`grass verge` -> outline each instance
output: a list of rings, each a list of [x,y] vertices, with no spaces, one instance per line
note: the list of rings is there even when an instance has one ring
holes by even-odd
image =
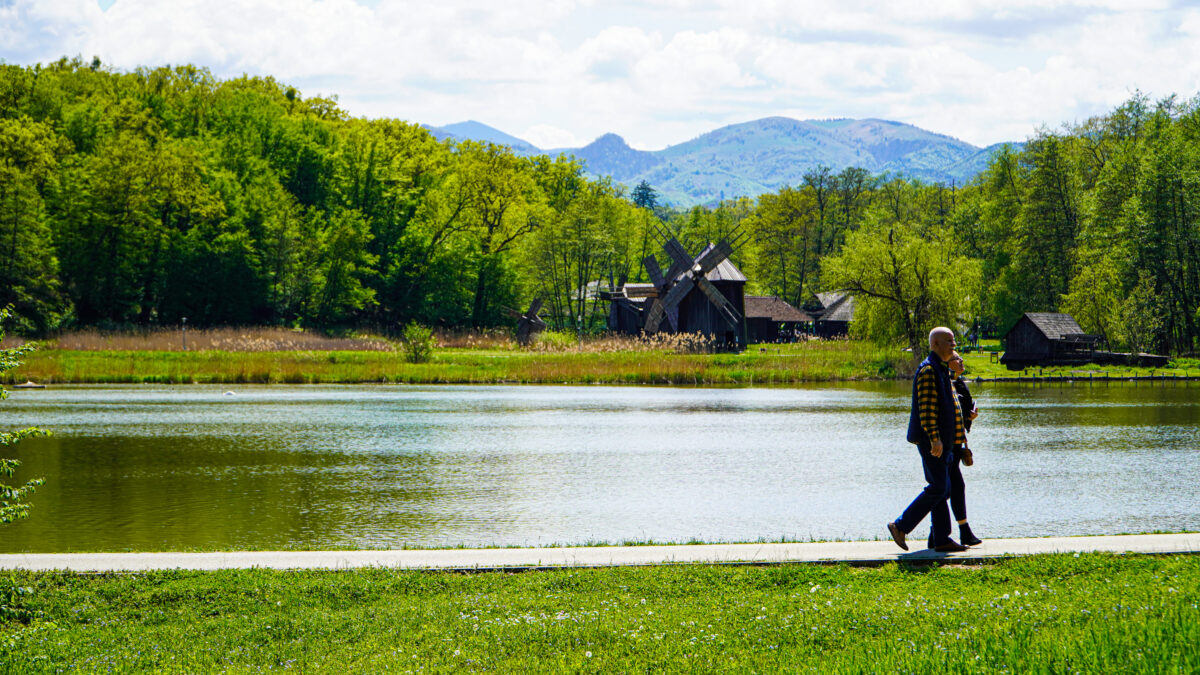
[[[662,351],[532,352],[473,349],[439,349],[429,363],[410,364],[399,353],[374,351],[121,351],[111,350],[89,351],[44,349],[26,355],[24,366],[5,374],[7,384],[31,380],[41,383],[364,383],[463,384],[479,383],[764,385],[824,381],[889,379],[906,374],[909,359],[900,351],[856,341],[841,340],[755,347],[740,354],[680,354]]]
[[[199,672],[289,669],[303,672],[450,671],[553,672],[998,672],[1197,672],[1200,663],[1200,556],[1032,556],[978,567],[908,567],[892,564],[879,568],[803,565],[768,567],[668,566],[471,575],[377,569],[333,572],[249,570],[99,576],[19,572],[0,572],[0,670],[27,673],[66,670],[136,672],[157,670]]]

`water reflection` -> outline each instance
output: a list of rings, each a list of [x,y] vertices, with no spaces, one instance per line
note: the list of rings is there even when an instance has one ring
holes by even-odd
[[[14,453],[25,463],[17,477],[45,476],[31,519],[0,530],[0,551],[159,550],[198,547],[393,547],[407,545],[519,545],[634,540],[744,540],[791,538],[875,538],[922,485],[916,452],[903,441],[909,391],[905,382],[848,386],[722,389],[587,387],[238,387],[232,397],[210,387],[79,387],[17,392],[0,407],[0,427],[39,424],[57,435],[17,445]],[[982,536],[1029,536],[1200,528],[1200,405],[1196,386],[1153,387],[1118,385],[1035,388],[991,385],[975,387],[982,415],[972,440],[978,464],[966,470],[972,521]]]

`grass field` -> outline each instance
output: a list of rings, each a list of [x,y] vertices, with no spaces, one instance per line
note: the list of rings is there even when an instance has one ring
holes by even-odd
[[[783,345],[753,345],[742,353],[689,353],[695,345],[674,337],[642,342],[631,338],[596,337],[577,342],[571,335],[549,334],[531,349],[520,349],[507,334],[440,334],[432,362],[410,365],[389,341],[376,336],[332,337],[283,329],[254,328],[189,331],[189,350],[182,350],[180,331],[156,331],[139,334],[72,333],[47,343],[26,357],[25,366],[0,376],[0,383],[13,384],[31,380],[41,383],[364,383],[459,384],[486,383],[713,385],[760,385],[839,381],[905,379],[911,375],[914,363],[906,352],[857,340],[819,340]],[[1087,378],[1091,373],[1125,377],[1155,375],[1200,376],[1200,359],[1176,359],[1169,368],[1082,366],[1028,369],[1023,374]],[[969,378],[1013,377],[1022,374],[1008,370],[985,351],[965,354]]]
[[[306,672],[957,672],[1193,673],[1200,670],[1200,556],[1158,557],[1087,554],[1019,558],[982,566],[856,568],[809,565],[766,567],[668,566],[471,575],[377,569],[329,572],[227,571],[98,575],[0,572],[0,671],[14,673],[62,672],[243,672],[271,670]]]
[[[184,351],[42,349],[26,356],[24,366],[5,374],[5,383],[21,383],[27,379],[46,384],[65,383],[465,383],[742,384],[778,384],[819,381],[890,379],[905,375],[910,361],[903,352],[862,342],[840,340],[756,347],[739,354],[686,354],[664,349],[606,349],[559,351],[536,351],[472,348],[438,348],[429,363],[411,364],[395,351],[240,351],[218,350]]]

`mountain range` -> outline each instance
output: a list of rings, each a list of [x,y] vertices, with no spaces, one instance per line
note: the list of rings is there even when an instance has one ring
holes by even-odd
[[[800,184],[804,173],[823,164],[836,172],[848,167],[861,167],[875,174],[887,173],[942,183],[966,184],[986,167],[991,155],[1004,144],[982,148],[905,123],[876,119],[797,120],[783,117],[772,117],[722,127],[686,142],[655,151],[633,150],[619,135],[608,133],[582,148],[543,149],[475,120],[427,129],[439,139],[486,141],[509,146],[518,154],[572,155],[586,162],[587,171],[594,176],[609,176],[615,181],[632,187],[644,180],[656,190],[662,202],[675,206],[712,205],[726,198],[751,197]],[[1023,143],[1009,143],[1017,151]]]

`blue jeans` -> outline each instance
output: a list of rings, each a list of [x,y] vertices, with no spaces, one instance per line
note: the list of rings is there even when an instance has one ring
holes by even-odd
[[[928,514],[931,518],[931,540],[936,546],[951,540],[951,528],[950,513],[947,501],[952,491],[951,466],[958,477],[958,484],[962,483],[961,472],[958,471],[958,461],[953,450],[945,449],[940,457],[932,456],[929,445],[919,444],[918,448],[927,485],[905,510],[897,522],[898,527],[907,534],[911,532]]]

